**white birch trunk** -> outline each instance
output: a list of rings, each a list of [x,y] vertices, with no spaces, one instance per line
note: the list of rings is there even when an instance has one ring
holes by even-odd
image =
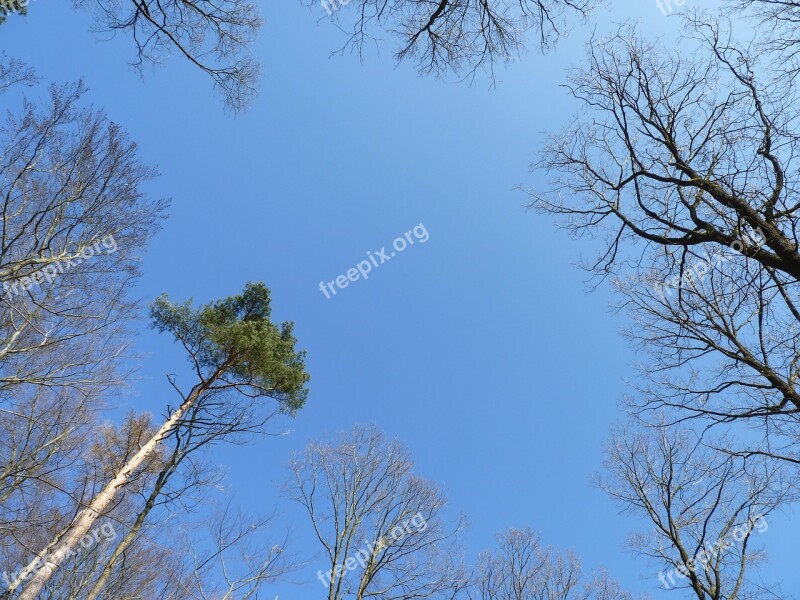
[[[167,436],[187,410],[195,403],[197,399],[213,382],[213,378],[192,393],[151,438],[127,463],[111,481],[92,500],[89,505],[80,512],[73,523],[61,539],[44,550],[21,571],[9,587],[8,593],[21,586],[29,575],[34,574],[17,600],[36,600],[37,596],[58,568],[62,566],[72,554],[82,537],[88,533],[97,519],[103,516],[113,501],[118,489],[128,483],[130,477],[147,459]]]

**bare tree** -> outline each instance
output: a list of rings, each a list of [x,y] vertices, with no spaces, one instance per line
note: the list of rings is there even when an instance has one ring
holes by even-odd
[[[477,600],[630,600],[632,596],[621,589],[619,583],[611,579],[606,572],[599,572],[588,582],[583,583],[580,560],[572,552],[562,553],[551,548],[543,546],[538,535],[530,529],[511,529],[497,536],[497,549],[480,554],[476,573],[468,597]]]
[[[353,0],[351,7],[350,0],[320,0],[321,5],[349,38],[341,52],[351,49],[361,55],[366,44],[385,31],[398,39],[397,59],[414,59],[420,72],[426,74],[441,74],[448,71],[473,73],[484,66],[491,72],[495,64],[517,59],[526,47],[526,35],[536,35],[538,47],[543,50],[551,46],[568,28],[568,20],[585,18],[594,3],[584,0],[519,0],[508,2],[493,0]],[[311,7],[317,3],[312,0],[306,0]]]
[[[591,580],[586,584],[585,591],[585,596],[586,600],[633,600],[633,595],[624,590],[620,582],[612,578],[607,571],[601,570],[594,573]],[[648,600],[649,596],[646,594],[641,594],[637,597],[641,600]]]
[[[255,516],[233,509],[231,499],[222,503],[211,502],[196,514],[174,500],[167,504],[159,519],[148,518],[149,524],[126,545],[121,559],[116,561],[109,577],[104,578],[101,588],[97,586],[98,574],[104,575],[109,559],[117,553],[121,544],[104,544],[101,552],[86,552],[66,568],[59,570],[41,595],[51,600],[88,600],[94,598],[113,600],[121,598],[150,598],[164,600],[234,600],[264,597],[264,587],[296,568],[292,553],[287,549],[288,537],[275,537],[276,522],[275,515]],[[115,523],[112,542],[120,542],[129,537],[129,525]],[[207,501],[211,489],[205,487],[203,494]]]
[[[492,73],[495,63],[515,60],[525,51],[527,34],[536,36],[536,45],[543,50],[552,46],[567,29],[569,20],[585,18],[594,4],[588,0],[447,0],[319,0],[320,4],[349,38],[341,50],[351,49],[361,55],[366,44],[386,33],[398,39],[397,59],[413,59],[421,73],[467,72],[468,76],[484,66]],[[135,47],[134,67],[141,70],[145,65],[160,63],[166,55],[177,54],[210,77],[230,109],[237,112],[249,105],[257,90],[260,66],[251,56],[253,41],[262,24],[256,4],[249,0],[162,0],[73,0],[74,5],[93,14],[93,29],[98,32],[129,33]],[[310,6],[316,6],[316,0],[302,0]]]
[[[0,499],[1,548],[6,558],[18,558],[45,543],[43,536],[56,535],[95,483],[82,447],[90,442],[91,427],[97,424],[97,414],[123,382],[127,341],[126,325],[138,306],[128,295],[130,285],[138,276],[139,253],[156,230],[165,203],[144,198],[140,186],[155,173],[138,162],[135,145],[100,111],[83,108],[83,84],[53,86],[48,91],[33,87],[34,99],[14,96],[23,86],[36,86],[36,74],[22,63],[12,59],[0,62],[0,92],[10,94],[12,102],[0,130],[0,192],[2,199],[0,218]]]
[[[800,2],[793,0],[726,0],[725,4],[733,14],[749,16],[757,25],[760,32],[758,44],[760,50],[771,54],[774,58],[773,68],[777,77],[788,75],[794,78],[800,71],[800,13]]]
[[[760,81],[760,56],[737,46],[720,24],[694,17],[686,21],[693,36],[684,40],[679,49],[643,42],[629,26],[608,39],[591,41],[587,66],[572,73],[569,89],[586,110],[562,135],[552,137],[538,166],[554,175],[552,190],[533,193],[533,207],[564,217],[569,231],[602,241],[599,258],[585,266],[602,278],[612,273],[634,320],[628,332],[646,353],[645,376],[634,403],[641,417],[652,409],[672,409],[672,418],[702,417],[715,424],[739,423],[761,427],[765,440],[748,449],[798,460],[800,393],[797,386],[800,363],[800,312],[797,302],[800,255],[797,235],[798,205],[795,196],[798,180],[795,92],[792,81]]]
[[[202,541],[189,537],[186,544],[187,548],[209,548],[203,552],[192,550],[189,560],[190,566],[187,570],[190,574],[185,583],[187,590],[191,590],[192,597],[201,600],[242,600],[257,599],[263,586],[296,569],[296,563],[287,550],[288,537],[284,537],[278,544],[267,541],[273,539],[270,530],[275,528],[274,516],[257,518],[241,513],[234,513],[229,504],[220,508],[209,522],[206,539]]]
[[[357,427],[336,442],[321,441],[311,444],[305,452],[292,460],[293,479],[289,483],[290,493],[308,512],[316,535],[324,549],[329,568],[318,571],[318,579],[325,588],[328,600],[379,598],[385,600],[408,598],[452,598],[467,585],[467,576],[453,542],[463,525],[463,519],[449,527],[445,520],[446,497],[434,484],[412,474],[413,464],[406,450],[397,441],[389,441],[375,428]]]
[[[157,464],[139,473],[140,478],[145,473],[152,473],[151,479],[142,488],[140,501],[129,509],[130,518],[125,520],[124,533],[120,537],[113,550],[98,568],[99,573],[83,600],[94,600],[107,590],[118,590],[120,584],[111,580],[116,574],[122,585],[127,584],[126,577],[119,577],[120,568],[134,544],[145,532],[148,521],[156,509],[163,508],[174,514],[186,500],[185,496],[198,488],[211,486],[218,481],[217,474],[207,465],[195,459],[194,454],[213,439],[206,439],[199,443],[192,439],[191,426],[183,428],[181,423],[163,443],[156,454],[151,459],[158,458]],[[117,468],[123,467],[133,453],[118,453],[121,460]],[[149,439],[155,434],[152,430],[140,439]],[[179,485],[174,484],[179,475],[181,480]],[[112,478],[116,470],[104,480]],[[135,449],[141,448],[139,443]],[[114,510],[115,515],[120,511]]]
[[[165,54],[177,53],[209,76],[223,96],[228,107],[236,111],[245,107],[254,95],[260,70],[259,65],[250,55],[250,47],[262,22],[255,4],[247,0],[165,0],[161,1],[145,0],[73,0],[76,6],[87,10],[95,16],[94,29],[103,32],[126,32],[133,38],[136,54],[133,65],[140,69],[147,64],[158,64]]]
[[[0,219],[0,393],[6,396],[19,387],[71,387],[81,394],[105,392],[118,380],[113,371],[119,364],[126,344],[125,323],[137,308],[126,292],[139,273],[139,253],[156,230],[165,203],[146,200],[140,187],[155,174],[138,161],[135,145],[102,112],[80,108],[85,89],[81,83],[51,88],[48,97],[35,101],[25,100],[18,115],[9,114],[0,129],[0,197],[2,201]],[[18,62],[8,61],[0,70],[7,85],[32,82],[33,74]]]
[[[37,389],[29,395],[17,394],[13,408],[0,411],[0,531],[2,539],[0,546],[23,543],[32,528],[38,528],[58,520],[57,515],[73,504],[73,498],[69,491],[81,478],[76,476],[76,466],[85,464],[81,457],[81,447],[86,444],[96,419],[89,409],[91,402],[86,402],[63,390],[56,391]]]
[[[664,568],[658,576],[663,589],[686,589],[699,600],[755,600],[761,598],[782,598],[775,589],[766,590],[755,581],[752,572],[763,556],[757,536],[767,529],[770,515],[796,497],[792,483],[781,472],[786,463],[776,463],[763,457],[742,458],[719,452],[705,445],[700,437],[689,431],[672,426],[657,428],[626,428],[616,432],[607,450],[607,475],[599,484],[628,511],[647,520],[654,528],[631,537],[633,547],[642,555],[653,559]],[[725,446],[725,440],[713,444]]]
[[[18,59],[6,57],[5,54],[0,54],[0,93],[4,93],[18,85],[24,85],[29,87],[35,85],[38,81],[34,70]]]
[[[53,447],[65,446],[46,459],[40,471],[28,474],[20,488],[2,504],[8,519],[4,525],[2,555],[3,565],[25,565],[39,549],[59,540],[68,530],[75,515],[91,498],[128,457],[137,450],[142,439],[146,439],[151,431],[149,416],[130,413],[117,427],[109,424],[86,426],[78,439],[82,447],[73,448],[75,434],[65,440],[54,440]],[[156,455],[118,495],[113,509],[108,511],[76,545],[68,560],[69,568],[61,570],[50,588],[43,591],[42,597],[64,600],[81,597],[91,584],[125,529],[125,524],[135,515],[136,497],[144,492],[158,467],[161,458]],[[6,589],[1,597],[10,598],[24,579],[19,570],[11,573],[4,573]],[[129,568],[127,591],[137,588],[137,579]],[[129,567],[134,562],[128,555]]]

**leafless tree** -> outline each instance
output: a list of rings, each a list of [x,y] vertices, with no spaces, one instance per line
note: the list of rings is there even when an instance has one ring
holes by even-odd
[[[45,459],[40,470],[28,473],[19,489],[2,504],[6,515],[19,517],[6,523],[3,539],[2,556],[4,565],[21,565],[7,570],[2,598],[11,598],[22,581],[19,576],[22,568],[39,549],[61,539],[68,531],[74,517],[104,484],[110,474],[119,469],[120,462],[136,451],[151,429],[149,416],[131,413],[118,425],[89,423],[92,427],[86,426],[78,439],[81,447],[73,448],[75,434],[63,440],[55,439],[51,445],[58,449]],[[42,597],[61,599],[82,597],[105,563],[125,529],[125,524],[135,518],[137,497],[144,493],[160,464],[159,456],[154,456],[140,471],[137,477],[119,494],[114,507],[95,523],[91,531],[74,547],[68,561],[70,568],[61,572],[51,588],[44,591]],[[129,584],[135,589],[135,577],[129,577]]]
[[[0,54],[0,93],[4,93],[18,85],[22,85],[30,87],[36,84],[38,81],[34,70],[23,62],[12,57],[8,57],[4,54]]]
[[[201,405],[188,412],[161,443],[157,455],[158,461],[143,471],[152,475],[139,493],[139,497],[130,511],[131,517],[123,520],[124,533],[99,570],[99,574],[83,600],[95,600],[115,589],[112,580],[130,549],[148,528],[150,532],[161,527],[174,527],[180,520],[180,513],[194,509],[201,501],[199,497],[220,484],[221,475],[215,467],[202,459],[202,452],[218,441],[236,442],[236,435],[258,430],[275,411],[254,421],[242,408],[252,408],[240,405],[238,409],[225,412],[210,412],[209,407]],[[217,549],[212,556],[193,553],[193,567],[181,570],[192,575],[184,575],[181,584],[187,594],[192,588],[199,598],[226,596],[219,589],[219,584],[208,580],[217,567],[223,567],[220,577],[226,578],[225,585],[229,586],[228,594],[255,594],[262,583],[284,573],[290,565],[281,552],[256,550],[244,553],[245,538],[252,539],[254,533],[264,531],[271,521],[239,515],[238,519],[228,504],[218,512],[211,538]],[[231,565],[225,561],[233,550],[241,550],[240,560],[231,564],[246,565],[245,574],[234,576]],[[119,457],[118,468],[105,479],[110,479],[132,457],[133,453],[111,452]],[[268,556],[257,569],[252,563],[252,556]],[[164,514],[158,521],[147,526],[157,511]],[[234,534],[234,529],[245,520],[248,526]],[[187,536],[185,548],[194,549],[200,542],[190,544]],[[156,431],[150,430],[141,440],[152,438]],[[186,578],[191,578],[193,584],[186,583]],[[204,590],[211,585],[212,591]]]
[[[794,0],[726,0],[725,4],[733,14],[749,16],[756,24],[760,33],[758,43],[759,49],[772,55],[774,62],[773,66],[776,76],[781,77],[788,75],[794,78],[800,71],[800,3]]]
[[[556,598],[575,598],[580,585],[581,569],[579,558],[571,553],[562,554],[550,548],[542,546],[539,536],[529,529],[511,529],[497,536],[497,551],[483,553],[479,560],[478,593],[474,595],[481,600],[526,600],[546,596]]]
[[[453,542],[463,525],[463,519],[451,526],[446,523],[444,495],[435,485],[414,475],[412,462],[406,450],[397,441],[389,441],[375,428],[358,427],[335,442],[323,441],[312,443],[303,454],[295,457],[291,464],[293,476],[288,486],[291,496],[307,510],[316,535],[324,550],[328,568],[317,571],[328,600],[379,598],[385,600],[409,598],[452,598],[467,586],[467,576]]]
[[[83,85],[52,86],[48,92],[37,87],[34,71],[12,58],[0,62],[0,91],[12,97],[0,132],[0,192],[2,199],[0,218],[0,499],[2,551],[10,562],[62,529],[65,520],[95,483],[82,449],[89,441],[91,427],[97,424],[98,413],[122,382],[125,375],[126,324],[137,308],[127,289],[138,274],[138,254],[156,230],[164,202],[146,200],[140,187],[154,173],[139,163],[134,145],[100,111],[83,108]],[[28,86],[34,99],[15,95]]]
[[[495,64],[517,59],[526,49],[528,34],[536,37],[536,45],[544,51],[569,29],[569,20],[585,18],[594,4],[588,0],[413,0],[319,0],[319,4],[348,37],[342,51],[350,49],[361,55],[367,42],[377,42],[385,32],[398,39],[397,59],[413,59],[421,73],[464,72],[468,75],[483,67],[492,72]],[[141,70],[144,66],[160,63],[166,55],[177,54],[208,75],[233,112],[249,105],[257,90],[260,65],[251,55],[253,41],[262,24],[256,4],[249,0],[162,0],[73,0],[74,5],[93,15],[93,29],[98,32],[130,34],[135,47],[134,66]],[[310,6],[318,8],[316,0],[303,0]]]
[[[195,515],[173,502],[165,506],[164,517],[158,519],[148,518],[149,524],[126,543],[121,559],[115,561],[109,577],[103,577],[110,558],[117,554],[121,542],[128,538],[132,527],[125,523],[115,524],[112,545],[105,544],[97,551],[93,548],[83,553],[70,563],[69,568],[61,569],[43,592],[42,597],[51,600],[115,600],[121,598],[152,598],[162,600],[212,600],[256,599],[264,596],[264,587],[294,569],[295,563],[286,537],[275,537],[276,522],[275,515],[258,517],[235,510],[230,499],[224,503],[205,507]],[[207,498],[210,491],[207,487],[204,491]],[[102,586],[96,585],[102,577]]]
[[[766,439],[748,449],[797,461],[800,405],[797,381],[800,364],[800,309],[797,305],[800,258],[797,236],[798,204],[795,196],[798,180],[795,89],[792,81],[761,81],[761,57],[737,46],[723,24],[691,16],[686,23],[692,34],[676,48],[642,41],[630,26],[607,39],[591,41],[587,66],[572,73],[569,89],[586,111],[561,135],[552,137],[538,166],[553,174],[554,186],[547,192],[533,192],[532,206],[563,217],[572,234],[589,236],[602,242],[598,258],[585,266],[602,278],[612,273],[634,320],[629,332],[648,357],[641,365],[647,375],[633,402],[641,417],[651,410],[673,409],[672,418],[703,417],[714,423],[759,426]]]
[[[787,465],[761,457],[741,458],[709,448],[693,431],[672,426],[657,428],[627,428],[617,431],[608,447],[605,476],[599,480],[601,487],[617,500],[623,509],[643,518],[654,527],[648,531],[631,536],[632,546],[642,555],[654,559],[663,569],[658,576],[662,587],[668,589],[686,589],[699,600],[754,600],[764,598],[784,598],[774,589],[766,590],[755,581],[753,571],[763,556],[758,538],[769,526],[769,518],[778,509],[796,498],[793,483],[781,471]],[[725,445],[725,441],[717,441],[714,445]]]
[[[187,571],[190,575],[185,583],[186,588],[197,600],[212,600],[257,599],[263,586],[292,571],[298,566],[287,547],[289,540],[286,536],[276,544],[266,540],[274,540],[272,531],[275,527],[274,516],[257,518],[241,513],[235,513],[228,504],[219,509],[208,525],[206,541],[199,541],[196,537],[187,539],[186,548],[208,548],[203,552],[192,550]]]
[[[116,493],[113,506],[104,511],[38,596],[50,600],[87,600],[137,597],[182,600],[256,595],[258,588],[286,572],[293,564],[286,549],[286,540],[264,547],[253,540],[267,540],[275,526],[272,518],[257,518],[235,512],[228,503],[212,518],[207,516],[209,491],[221,486],[221,472],[197,455],[216,438],[203,435],[196,417],[187,419]],[[76,515],[155,433],[149,416],[130,413],[120,425],[105,424],[83,434],[83,452],[59,453],[44,460],[41,474],[27,477],[20,489],[0,504],[3,508],[0,562],[5,565],[22,565],[4,572],[2,598],[12,598],[26,580],[20,571],[36,548],[51,547],[68,533]],[[201,504],[202,528],[191,518]],[[62,492],[57,499],[50,489],[56,485]],[[42,489],[30,489],[36,482],[46,482]]]
[[[612,578],[607,571],[601,570],[594,573],[591,580],[586,585],[584,592],[584,598],[587,600],[633,600],[633,595],[624,590],[620,582]],[[639,594],[639,600],[648,600],[649,596],[646,594]]]
[[[92,13],[95,17],[94,28],[101,32],[124,32],[131,35],[137,53],[132,65],[140,69],[147,64],[158,64],[166,54],[177,53],[209,76],[223,96],[228,107],[236,111],[245,107],[254,95],[260,70],[258,64],[251,56],[251,45],[261,24],[256,5],[248,0],[156,0],[73,0],[75,5]]]
[[[584,19],[595,3],[585,0],[517,0],[509,2],[493,0],[351,0],[329,0],[318,0],[336,25],[347,35],[347,42],[341,51],[353,50],[361,56],[367,43],[376,41],[384,31],[398,39],[397,60],[414,60],[419,71],[425,74],[440,74],[450,71],[472,74],[484,66],[491,72],[495,64],[517,59],[526,47],[528,34],[535,36],[539,49],[547,49],[567,30],[569,19]],[[306,0],[308,5],[316,7],[317,0]]]
[[[480,554],[473,584],[467,596],[472,600],[631,600],[632,596],[621,589],[619,583],[610,578],[606,572],[599,572],[588,582],[583,582],[580,560],[572,552],[565,553],[543,546],[538,535],[530,529],[511,529],[497,536],[497,549]]]
[[[58,520],[57,515],[73,503],[71,494],[61,492],[73,489],[74,483],[80,480],[75,471],[76,464],[82,464],[81,447],[87,443],[95,420],[88,407],[92,404],[75,399],[74,394],[38,388],[29,395],[16,394],[14,407],[0,412],[0,528],[1,546],[16,545],[27,539],[31,528],[39,528]]]
[[[19,386],[70,387],[82,394],[108,390],[118,379],[113,372],[125,350],[125,323],[136,307],[127,294],[131,281],[138,276],[139,253],[157,229],[164,202],[146,200],[140,186],[155,174],[138,161],[135,145],[101,112],[80,107],[85,90],[81,83],[52,88],[44,99],[24,101],[19,115],[9,114],[0,129],[0,197],[2,201],[0,217],[0,392],[5,398]],[[9,61],[1,69],[8,84],[30,82],[33,74],[18,62]]]

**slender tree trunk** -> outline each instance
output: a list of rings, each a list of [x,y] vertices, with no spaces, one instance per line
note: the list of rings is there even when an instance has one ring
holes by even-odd
[[[104,567],[100,576],[84,600],[96,600],[107,583],[118,560],[135,539],[143,526],[147,517],[152,510],[162,490],[166,484],[180,459],[176,461],[175,456],[168,466],[160,472],[155,485],[146,502],[130,530],[119,543]]]
[[[53,575],[71,556],[74,548],[82,537],[87,534],[97,519],[103,516],[112,503],[119,488],[127,484],[131,476],[157,448],[160,443],[166,438],[185,413],[212,384],[223,369],[219,369],[212,377],[198,385],[189,395],[182,405],[178,408],[153,436],[126,464],[119,472],[91,502],[79,513],[71,527],[58,543],[44,556],[39,556],[28,564],[9,588],[11,592],[26,579],[29,573],[34,574],[17,600],[36,600],[39,593]]]

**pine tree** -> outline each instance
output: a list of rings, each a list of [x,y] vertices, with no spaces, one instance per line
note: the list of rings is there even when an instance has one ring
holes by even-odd
[[[27,10],[28,0],[0,0],[0,23],[3,23],[8,15],[15,13],[23,15],[27,15]]]

